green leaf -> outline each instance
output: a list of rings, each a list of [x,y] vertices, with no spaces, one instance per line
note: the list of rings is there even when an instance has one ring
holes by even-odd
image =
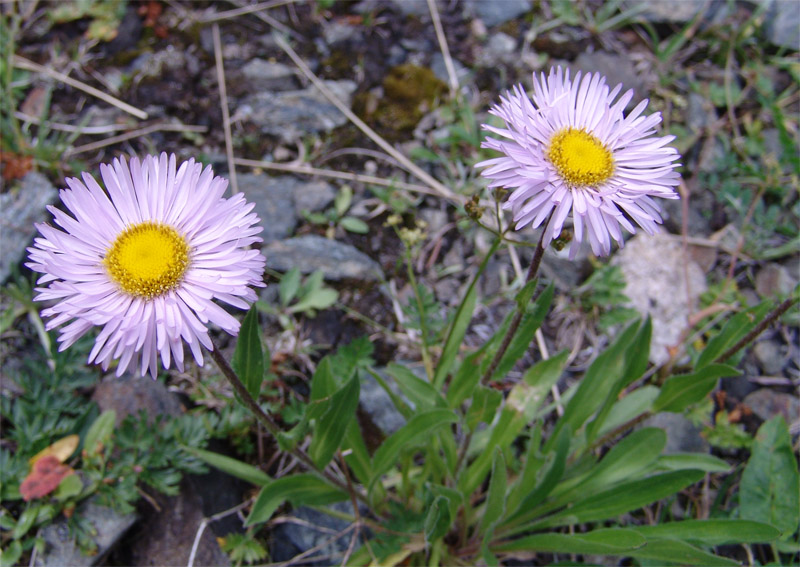
[[[279,285],[279,293],[280,303],[284,306],[288,306],[289,304],[296,295],[299,289],[301,277],[301,273],[298,267],[293,267],[282,276]]]
[[[271,477],[258,468],[233,458],[206,450],[193,447],[181,446],[183,450],[198,457],[200,459],[210,465],[222,471],[235,477],[258,486],[265,486],[272,482]]]
[[[507,472],[503,454],[499,447],[495,447],[493,457],[492,470],[486,502],[482,518],[479,529],[481,533],[487,533],[491,531],[496,523],[502,518],[505,513],[506,504]]]
[[[372,460],[373,477],[370,486],[383,474],[389,470],[395,463],[401,450],[405,447],[418,443],[423,440],[428,439],[433,435],[435,429],[444,425],[453,423],[457,421],[457,416],[453,411],[448,409],[435,408],[428,410],[421,411],[415,415],[401,428],[385,440],[375,452]]]
[[[468,428],[474,431],[479,423],[491,423],[495,416],[497,409],[502,401],[503,397],[502,393],[496,390],[482,386],[478,386],[473,392],[472,398],[472,402],[466,415],[465,421]]]
[[[88,456],[98,455],[108,443],[111,438],[115,428],[116,420],[116,412],[113,410],[106,410],[97,417],[88,430],[84,439],[84,449]]]
[[[699,370],[712,363],[727,350],[733,346],[749,332],[766,314],[773,305],[769,300],[758,305],[736,314],[727,322],[719,333],[710,340],[699,357],[695,368]]]
[[[740,486],[739,500],[742,518],[770,524],[781,531],[782,539],[786,539],[796,532],[800,523],[800,479],[797,462],[792,449],[791,436],[783,417],[779,415],[764,423],[757,432],[751,455],[742,475]]]
[[[238,339],[231,362],[232,368],[245,386],[248,392],[254,399],[258,398],[264,376],[264,354],[258,320],[258,313],[256,307],[251,307],[242,323]]]
[[[520,498],[511,508],[512,513],[508,520],[517,523],[523,522],[537,512],[533,509],[544,500],[556,486],[563,476],[566,466],[566,462],[570,447],[571,429],[567,426],[561,429],[554,445],[554,449],[546,455],[544,464],[540,473],[540,479],[534,490],[527,494],[520,494]]]
[[[631,529],[610,528],[608,529],[597,529],[586,533],[571,535],[559,533],[548,533],[531,535],[508,542],[492,546],[492,551],[527,551],[545,553],[617,555],[629,555],[631,551],[642,548],[646,544],[646,539]]]
[[[345,438],[342,445],[345,449],[349,450],[345,456],[345,460],[352,470],[355,476],[361,483],[366,485],[372,476],[372,464],[357,418],[354,417],[351,421],[346,433]]]
[[[12,530],[11,538],[17,540],[23,538],[33,526],[38,515],[39,511],[39,504],[30,504],[22,512],[13,531]]]
[[[516,410],[507,406],[501,412],[497,420],[493,423],[486,446],[490,448],[498,447],[502,450],[506,450],[516,438],[527,422],[526,417]],[[484,480],[489,472],[492,464],[492,454],[491,449],[480,452],[475,460],[468,466],[459,479],[459,489],[465,494],[472,494]]]
[[[461,405],[466,399],[470,397],[481,377],[480,363],[486,354],[486,345],[480,349],[466,356],[455,373],[449,385],[446,396],[449,407],[455,408]]]
[[[719,364],[711,364],[692,374],[671,376],[665,382],[658,397],[654,402],[652,411],[656,413],[664,411],[679,413],[691,405],[702,401],[715,387],[719,378],[739,375],[740,371],[730,366]]]
[[[287,500],[294,506],[311,505],[320,506],[346,500],[349,496],[344,492],[330,485],[315,475],[306,473],[281,478],[263,487],[253,506],[245,525],[249,526],[268,521],[277,508]]]
[[[0,550],[0,567],[12,567],[17,564],[22,554],[23,550],[21,542],[16,540],[10,542],[7,546]]]
[[[661,499],[675,494],[687,486],[702,479],[704,472],[696,470],[687,470],[683,471],[675,471],[654,475],[646,478],[620,484],[611,489],[592,495],[557,513],[535,524],[536,529],[609,519],[642,507]]]
[[[386,372],[394,378],[399,388],[408,399],[417,408],[428,408],[435,407],[446,408],[447,404],[439,392],[428,382],[421,379],[405,366],[392,362],[386,368]]]
[[[627,364],[627,352],[639,331],[639,324],[637,321],[624,330],[610,346],[595,359],[587,370],[575,393],[566,406],[563,415],[559,420],[556,430],[567,425],[575,432],[579,430],[586,420],[606,402],[609,393],[624,375]]]
[[[428,510],[424,523],[424,530],[426,542],[430,543],[444,536],[448,531],[452,523],[449,502],[447,498],[443,496],[437,496]]]
[[[663,538],[680,540],[704,546],[713,546],[744,543],[764,543],[772,541],[778,538],[781,533],[771,525],[752,521],[732,519],[718,519],[716,520],[687,520],[647,526],[638,526],[633,529],[647,538]]]
[[[552,387],[561,376],[569,354],[567,349],[550,358],[540,361],[529,368],[523,376],[522,380],[513,386],[507,397],[506,404],[524,415],[527,421],[532,420],[538,410],[549,394]]]
[[[648,316],[641,326],[638,332],[626,351],[625,358],[625,368],[622,374],[609,391],[596,417],[586,428],[586,438],[587,442],[594,440],[605,421],[611,416],[611,412],[623,389],[631,383],[641,377],[647,368],[649,357],[652,328],[651,320]]]
[[[739,562],[712,554],[680,540],[653,538],[648,538],[645,546],[628,554],[637,558],[647,559],[660,563],[671,563],[683,565],[693,565],[715,567],[732,567],[740,565]]]
[[[369,231],[369,226],[362,220],[358,218],[350,216],[345,216],[339,220],[341,226],[346,230],[353,233],[362,234],[367,234]]]
[[[338,292],[331,288],[319,288],[311,291],[306,295],[297,303],[291,306],[288,310],[291,313],[301,312],[313,309],[322,310],[331,306],[338,300]]]
[[[58,501],[63,502],[71,498],[79,495],[83,489],[83,483],[78,475],[73,473],[62,479],[57,488],[54,494],[54,496]]]
[[[360,385],[358,377],[354,377],[333,395],[327,409],[317,422],[309,451],[309,455],[321,471],[328,464],[344,438],[348,427],[355,414],[359,399]]]
[[[477,285],[472,285],[458,308],[445,344],[443,348],[442,355],[437,365],[433,383],[436,388],[441,388],[459,350],[477,302]]]
[[[526,305],[522,307],[525,311],[521,322],[492,376],[491,380],[502,380],[524,354],[534,337],[536,332],[550,309],[554,293],[554,285],[550,284],[537,298],[533,305]]]
[[[709,454],[697,453],[671,453],[673,454],[663,455],[657,460],[657,467],[663,470],[671,470],[694,469],[701,470],[705,472],[729,472],[732,466],[725,461]]]
[[[350,207],[352,201],[353,193],[349,185],[342,185],[334,200],[334,206],[336,214],[340,217],[344,215]]]
[[[653,403],[660,393],[660,389],[656,386],[648,385],[637,388],[613,404],[611,412],[603,422],[596,436],[601,436],[613,430],[623,424],[646,412],[651,411]]]
[[[318,401],[331,396],[337,391],[337,385],[333,373],[333,368],[332,361],[330,356],[325,356],[319,363],[312,377],[310,399],[312,401]]]

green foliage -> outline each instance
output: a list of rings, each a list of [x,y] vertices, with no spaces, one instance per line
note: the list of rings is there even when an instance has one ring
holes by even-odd
[[[238,566],[244,563],[251,564],[262,560],[268,556],[267,551],[258,541],[254,539],[252,533],[248,532],[243,534],[233,533],[226,535],[221,542],[221,549],[228,554],[233,564]]]
[[[55,23],[64,23],[86,18],[92,18],[86,33],[88,38],[103,41],[110,41],[117,36],[117,30],[125,13],[127,5],[127,0],[71,0],[60,4],[53,9],[46,12],[49,19]]]
[[[622,272],[619,266],[608,264],[600,264],[583,284],[570,293],[578,300],[582,312],[592,314],[597,320],[598,329],[607,330],[614,326],[628,322],[638,317],[638,312],[634,309],[625,306],[631,302],[624,292],[626,285]]]
[[[282,276],[279,286],[279,305],[275,306],[263,301],[256,302],[256,307],[261,311],[275,315],[284,328],[292,329],[296,326],[292,319],[294,315],[300,313],[307,317],[314,317],[317,311],[325,309],[335,304],[338,299],[338,292],[324,285],[324,273],[318,270],[303,279],[298,267],[294,267]]]
[[[323,212],[315,212],[303,211],[303,215],[307,221],[313,224],[326,227],[326,237],[332,240],[335,236],[336,228],[339,227],[349,232],[360,234],[366,234],[370,231],[367,224],[359,218],[346,214],[350,208],[352,203],[353,193],[351,187],[347,184],[341,186],[336,196],[332,207]]]

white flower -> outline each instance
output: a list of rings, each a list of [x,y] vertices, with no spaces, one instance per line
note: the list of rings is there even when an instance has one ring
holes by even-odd
[[[561,233],[566,218],[572,211],[574,236],[570,254],[573,258],[584,237],[588,238],[594,253],[599,256],[610,254],[612,238],[623,246],[622,227],[631,233],[635,232],[631,219],[650,234],[657,232],[661,219],[659,207],[652,197],[679,198],[673,188],[679,185],[678,152],[668,145],[675,136],[655,137],[655,128],[661,121],[660,113],[641,116],[649,101],[643,100],[626,117],[624,109],[634,94],[631,89],[614,102],[623,85],[610,90],[600,74],[576,75],[574,81],[560,67],[551,69],[549,77],[533,78],[534,92],[532,101],[519,84],[489,111],[504,120],[506,128],[482,126],[502,139],[487,137],[482,146],[499,151],[503,156],[478,163],[476,167],[486,168],[481,174],[491,180],[489,187],[511,188],[512,192],[504,206],[512,211],[517,230],[527,225],[538,228],[552,213],[543,244],[547,244]]]
[[[241,324],[216,303],[215,299],[244,310],[257,299],[252,287],[263,287],[264,257],[249,245],[261,241],[259,219],[241,193],[228,199],[223,197],[228,182],[192,159],[176,167],[176,156],[164,154],[130,159],[130,170],[124,158],[99,167],[107,192],[88,174],[66,180],[68,187],[59,194],[70,214],[50,206],[57,228],[46,224],[36,225],[41,234],[29,250],[29,268],[43,274],[38,281],[38,301],[56,300],[55,304],[42,311],[48,330],[60,327],[60,350],[66,349],[95,325],[101,328],[88,359],[107,369],[112,360],[118,359],[117,376],[130,367],[156,377],[159,353],[164,367],[169,368],[172,357],[178,369],[183,370],[185,342],[199,365],[204,363],[200,345],[212,349],[207,326],[210,322],[235,336]]]

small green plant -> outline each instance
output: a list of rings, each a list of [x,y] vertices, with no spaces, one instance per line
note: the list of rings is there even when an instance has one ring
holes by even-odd
[[[299,268],[294,267],[282,276],[279,286],[279,303],[277,307],[262,301],[257,302],[257,307],[262,311],[277,316],[282,327],[289,329],[294,328],[292,321],[292,316],[299,313],[309,317],[315,316],[316,312],[334,305],[338,298],[338,292],[324,285],[323,272],[318,270],[306,277],[302,277]]]
[[[346,214],[350,208],[352,203],[353,193],[349,185],[341,185],[332,207],[321,213],[304,211],[303,214],[307,221],[313,224],[326,227],[326,237],[330,239],[334,238],[336,232],[336,228],[340,227],[347,231],[359,234],[364,234],[368,233],[369,229],[368,225],[360,219]]]
[[[598,328],[606,330],[613,326],[628,322],[638,317],[638,311],[627,306],[631,300],[623,293],[626,285],[622,272],[619,266],[603,264],[598,266],[588,279],[580,286],[570,293],[578,300],[582,313],[590,313],[597,321]]]

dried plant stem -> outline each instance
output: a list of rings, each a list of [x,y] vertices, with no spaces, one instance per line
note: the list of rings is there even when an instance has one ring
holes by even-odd
[[[101,140],[83,145],[74,147],[66,150],[64,155],[69,156],[96,150],[111,145],[150,134],[154,132],[162,131],[179,132],[205,132],[209,129],[205,126],[157,123],[138,129]],[[90,132],[81,132],[84,133],[92,133]]]
[[[13,66],[18,68],[40,73],[45,74],[57,80],[102,100],[142,120],[149,118],[147,113],[97,89],[57,71],[41,65],[17,55],[13,55],[12,60]]]
[[[751,342],[760,334],[789,309],[798,302],[797,298],[788,297],[776,307],[758,324],[752,329],[740,340],[716,359],[715,362],[722,363]]]
[[[357,127],[387,153],[399,162],[403,168],[431,187],[438,195],[454,202],[460,202],[464,200],[414,163],[385,140],[357,116],[319,79],[302,59],[289,45],[284,38],[276,33],[274,36],[276,43],[292,60],[313,85]]]
[[[214,348],[209,350],[210,355],[238,395],[241,401],[276,440],[282,431],[280,427],[258,404],[241,381],[236,373],[222,354],[217,345],[212,342]],[[310,470],[319,474],[327,481],[362,501],[367,502],[366,496],[362,492],[354,490],[343,481],[327,471],[319,469],[305,451],[296,446],[288,451]]]
[[[232,194],[238,194],[238,186],[235,168],[232,141],[230,118],[228,104],[220,33],[218,24],[214,23],[212,27],[217,79],[223,120],[223,126],[230,181]]]
[[[458,92],[459,84],[457,75],[444,32],[436,2],[438,0],[428,0],[427,2],[436,35],[443,57],[448,76],[450,92],[451,97],[455,97]]]

